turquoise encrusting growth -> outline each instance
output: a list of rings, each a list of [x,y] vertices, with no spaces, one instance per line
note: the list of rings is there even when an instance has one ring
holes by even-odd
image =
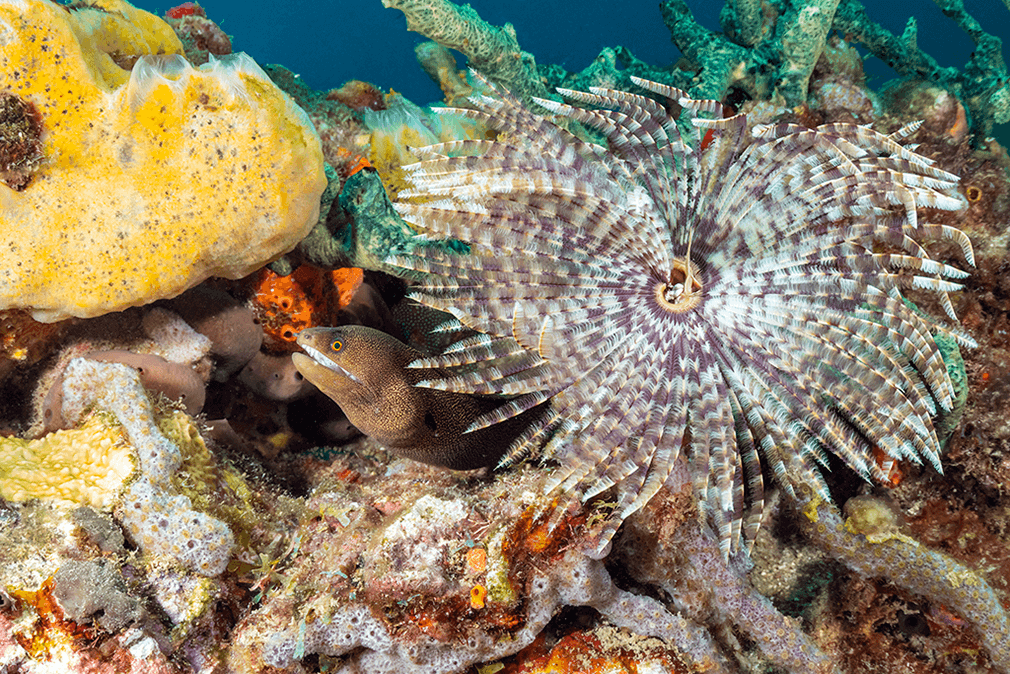
[[[691,96],[721,99],[733,88],[742,90],[755,100],[768,100],[780,95],[790,107],[807,103],[809,76],[825,48],[825,36],[832,30],[861,45],[910,81],[922,80],[956,94],[968,110],[976,144],[992,134],[993,125],[1010,122],[1010,81],[999,38],[984,31],[979,22],[965,10],[963,0],[935,0],[942,10],[976,45],[964,70],[943,66],[918,47],[916,17],[910,17],[901,36],[895,35],[869,17],[859,0],[810,0],[782,3],[781,12],[759,12],[760,3],[736,2],[736,11],[722,13],[724,34],[714,32],[697,23],[685,0],[664,0],[659,5],[674,44],[702,70],[689,86]]]
[[[527,100],[532,96],[542,96],[547,94],[532,55],[520,49],[514,29],[510,24],[500,27],[493,26],[482,20],[475,10],[468,5],[460,6],[447,0],[383,0],[383,6],[402,11],[406,17],[408,30],[415,31],[446,47],[459,51],[469,59],[470,65],[511,90],[522,99]]]

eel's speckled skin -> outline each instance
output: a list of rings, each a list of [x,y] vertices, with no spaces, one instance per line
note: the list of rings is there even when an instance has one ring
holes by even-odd
[[[415,386],[420,382],[432,380],[432,370],[407,368],[407,364],[424,357],[421,353],[383,332],[363,326],[343,326],[330,328],[312,328],[300,332],[296,342],[310,355],[295,353],[293,359],[298,371],[340,406],[350,421],[363,433],[373,438],[395,454],[428,464],[462,470],[496,465],[515,438],[542,409],[537,407],[529,413],[489,427],[465,432],[475,419],[506,402],[504,398],[475,396]]]

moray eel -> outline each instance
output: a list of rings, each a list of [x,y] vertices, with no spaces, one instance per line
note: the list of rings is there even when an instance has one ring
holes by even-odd
[[[438,370],[406,368],[407,364],[424,355],[389,335],[365,326],[342,326],[330,328],[309,328],[298,333],[297,342],[308,355],[293,353],[293,362],[300,373],[340,406],[350,421],[363,433],[370,436],[395,454],[428,464],[460,470],[496,465],[517,435],[538,415],[544,411],[545,403],[511,419],[468,433],[463,432],[479,416],[505,403],[507,399],[463,394],[414,386],[418,382],[441,374]]]

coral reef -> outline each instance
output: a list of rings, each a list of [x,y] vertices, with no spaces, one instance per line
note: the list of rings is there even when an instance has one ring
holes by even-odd
[[[111,638],[102,638],[92,629],[77,622],[65,614],[55,593],[55,581],[49,578],[37,591],[17,590],[7,614],[0,614],[0,665],[9,670],[30,673],[58,670],[68,672],[115,672],[119,674],[180,674],[181,670],[162,653],[156,641],[139,629],[128,629]]]
[[[214,22],[207,18],[204,9],[197,4],[191,2],[187,2],[166,11],[166,20],[181,40],[187,60],[194,65],[201,65],[210,61],[210,55],[221,56],[232,53],[232,45],[229,36]]]
[[[242,280],[209,279],[186,291],[143,288],[130,303],[152,305],[42,325],[25,308],[0,311],[0,672],[137,674],[374,672],[905,673],[1008,673],[1010,423],[1009,155],[981,132],[1002,115],[999,48],[954,0],[937,2],[980,46],[966,69],[939,68],[914,45],[914,22],[900,38],[881,31],[854,0],[727,2],[721,35],[704,30],[670,0],[663,15],[688,56],[672,68],[643,63],[626,47],[605,48],[582,72],[532,64],[513,35],[444,0],[387,0],[436,40],[419,46],[416,57],[459,111],[437,115],[363,82],[319,93],[279,65],[264,70],[303,110],[320,135],[326,186],[313,221],[306,183],[284,177],[273,189],[303,194],[306,236],[290,253],[251,232],[249,269],[276,260]],[[196,115],[234,143],[249,120],[248,106],[218,107],[214,86],[228,81],[293,110],[262,74],[212,60],[207,51],[231,51],[228,38],[196,2],[173,7],[162,20],[117,0],[58,5],[27,0],[2,6],[0,115],[0,190],[11,205],[50,189],[82,146],[115,152],[89,182],[63,183],[67,208],[89,207],[147,170],[172,194],[88,228],[95,238],[159,226],[137,260],[171,258],[167,226],[200,227],[191,244],[210,259],[233,243],[230,183],[190,198],[192,161],[129,138],[132,150],[81,133],[81,109],[104,134],[113,122],[153,120],[157,109]],[[317,325],[337,326],[330,336],[384,331],[410,345],[404,378],[485,386],[498,410],[531,402],[492,383],[518,380],[530,352],[559,368],[572,366],[580,403],[551,437],[559,449],[548,464],[449,472],[403,459],[359,430],[292,366],[295,332]],[[631,451],[600,467],[599,493],[584,500],[549,488],[571,476],[570,457],[615,447],[631,428],[633,452],[661,444],[670,475],[651,479]],[[458,69],[447,48],[458,38],[471,65],[527,93],[555,87],[619,89],[571,95],[585,110],[543,100],[551,118]],[[57,278],[67,303],[90,282],[55,249],[45,262],[22,234],[4,269]],[[648,282],[668,287],[636,302],[626,270],[667,251],[673,264]],[[893,60],[902,80],[869,89],[857,43]],[[268,136],[312,136],[298,111],[259,126],[264,157],[275,160]],[[665,328],[657,361],[640,331],[666,320],[689,321],[721,299],[720,321]],[[706,229],[740,227],[768,212],[722,262]],[[71,78],[67,94],[25,83],[25,52],[34,67]],[[493,333],[460,332],[447,316],[404,295],[434,296],[463,321]],[[200,150],[191,158],[215,181],[231,159]],[[357,362],[360,381],[388,366],[390,351]],[[418,266],[446,261],[445,280],[391,264],[409,258]],[[129,97],[158,63],[164,76],[144,100]],[[688,220],[699,227],[654,245],[652,233]],[[769,248],[784,252],[751,272],[734,273]],[[578,257],[528,275],[530,258]],[[657,383],[635,368],[644,363],[679,376]],[[45,216],[71,227],[93,212],[84,210]],[[701,400],[680,419],[662,416],[682,400]],[[807,234],[815,237],[801,262],[787,256]],[[431,227],[452,212],[474,226]],[[980,345],[960,353],[958,324]],[[748,346],[716,362],[725,339]],[[655,83],[721,97],[703,102]],[[958,269],[973,248],[977,271],[967,278]],[[915,463],[916,456],[942,461],[943,472]],[[832,213],[806,223],[810,203]],[[713,277],[732,266],[724,294]],[[629,517],[628,493],[644,494]],[[94,265],[120,264],[99,252]]]
[[[261,607],[238,626],[229,663],[236,671],[266,671],[263,666],[288,669],[297,661],[312,657],[335,659],[350,671],[389,672],[409,671],[458,672],[472,664],[511,654],[532,643],[557,609],[565,605],[588,606],[638,635],[629,640],[638,643],[644,634],[666,639],[666,657],[679,662],[674,644],[683,644],[684,626],[657,601],[616,588],[604,565],[577,550],[593,536],[586,524],[589,513],[579,508],[553,534],[530,513],[543,476],[522,470],[501,477],[502,481],[469,486],[446,474],[411,466],[400,466],[391,476],[361,475],[338,490],[322,490],[310,500],[310,511],[320,513],[300,527],[298,554],[281,564]],[[485,549],[485,569],[474,573],[467,571],[467,550]],[[718,656],[701,652],[699,662],[711,669]],[[483,607],[472,603],[475,587],[485,588]],[[285,587],[297,588],[309,600],[297,603]]]
[[[372,84],[357,80],[352,80],[344,83],[340,88],[329,91],[326,96],[327,100],[335,100],[358,112],[362,112],[366,110],[382,110],[386,108],[385,98],[381,91]]]
[[[0,381],[5,380],[10,372],[17,366],[30,366],[41,360],[57,347],[68,327],[68,322],[40,323],[31,318],[30,314],[23,310],[2,310],[0,314]]]
[[[0,307],[28,307],[36,319],[52,321],[69,316],[93,316],[177,294],[212,275],[240,277],[292,247],[315,223],[325,182],[318,138],[306,117],[246,55],[229,56],[196,70],[178,54],[182,48],[166,23],[119,0],[74,11],[36,0],[3,8],[0,20],[6,39],[0,62],[0,87],[33,107],[47,132],[41,137],[40,162],[32,171],[33,179],[18,192],[8,191],[3,248],[7,256],[0,282]],[[53,220],[63,223],[59,229],[48,227]]]
[[[732,88],[742,90],[752,99],[780,98],[790,107],[807,104],[807,84],[814,67],[825,48],[825,37],[833,29],[847,40],[861,44],[905,78],[924,80],[958,97],[971,114],[970,126],[978,142],[991,134],[993,124],[1010,122],[1010,82],[1000,39],[984,31],[978,21],[968,14],[961,0],[939,0],[940,8],[972,39],[976,47],[964,69],[944,68],[917,47],[915,18],[910,18],[903,35],[897,37],[870,19],[858,0],[807,0],[784,3],[774,11],[760,12],[760,3],[740,2],[722,12],[721,19],[726,34],[715,33],[697,23],[684,0],[663,0],[660,11],[676,45],[701,72],[697,81],[682,84],[693,97],[722,100]]]
[[[189,415],[196,415],[201,412],[205,402],[205,383],[198,373],[188,363],[170,361],[154,354],[138,354],[128,351],[89,352],[86,356],[91,361],[123,363],[135,369],[140,376],[145,389],[159,393],[169,401],[175,402],[182,406]]]
[[[902,115],[911,110],[916,112],[923,122],[923,130],[931,136],[941,138],[946,135],[954,142],[960,142],[968,132],[967,118],[963,105],[952,95],[942,88],[922,80],[900,80],[889,84],[882,89],[881,94],[887,108],[892,114]]]
[[[639,672],[657,674],[687,674],[691,671],[681,658],[660,639],[643,639],[611,626],[601,626],[589,631],[575,631],[561,636],[548,645],[546,635],[541,635],[529,646],[515,656],[505,659],[497,671],[501,674],[542,674],[578,672],[621,674],[632,674]]]
[[[43,393],[38,421],[42,424],[41,433],[70,427],[63,415],[63,370],[72,357],[81,357],[96,361],[122,363],[134,369],[147,390],[171,404],[179,405],[191,414],[199,414],[206,400],[206,372],[203,364],[212,344],[209,339],[192,328],[175,313],[156,306],[144,312],[139,322],[146,339],[116,342],[103,339],[98,344],[85,338],[64,348],[62,354],[49,379],[36,392]],[[74,335],[75,331],[70,329],[69,334]]]
[[[269,350],[290,352],[296,349],[294,344],[297,334],[304,328],[335,324],[337,312],[348,306],[362,284],[363,274],[360,268],[346,268],[326,270],[306,264],[300,266],[288,275],[279,275],[268,269],[261,270],[255,279],[252,300],[265,336],[265,345]]]
[[[380,174],[374,170],[362,170],[348,178],[339,197],[339,205],[349,218],[347,226],[334,234],[334,238],[341,242],[341,247],[356,266],[387,272],[396,271],[395,267],[385,262],[389,251],[409,251],[413,246],[416,232],[398,216],[386,192]]]
[[[8,501],[21,502],[35,497],[59,503],[73,503],[106,508],[114,503],[127,478],[133,473],[136,460],[131,447],[124,442],[120,428],[93,416],[76,429],[56,431],[40,439],[28,441],[15,438],[0,438],[0,496]]]
[[[53,577],[54,585],[52,593],[66,617],[78,623],[85,623],[87,618],[97,615],[96,621],[101,628],[108,632],[115,632],[140,618],[141,610],[139,602],[127,593],[127,587],[121,573],[111,564],[104,560],[84,562],[73,560],[62,565]]]
[[[880,115],[882,106],[876,94],[866,88],[861,56],[853,46],[835,36],[831,36],[826,42],[823,50],[814,68],[809,81],[808,114],[811,109],[821,111],[825,121],[837,121],[861,123],[870,123]],[[899,110],[908,110],[907,106]]]
[[[443,90],[445,103],[451,106],[466,105],[468,97],[473,93],[472,87],[468,84],[465,72],[458,69],[455,59],[447,48],[433,41],[419,43],[415,48],[415,55],[422,68],[429,76]]]
[[[348,165],[354,165],[357,156],[366,149],[363,136],[368,133],[361,120],[361,112],[352,108],[325,92],[316,91],[307,86],[296,74],[279,65],[269,65],[264,68],[271,80],[294,100],[307,114],[320,138],[324,160],[337,174],[328,178],[334,194],[339,193],[342,180],[336,180],[339,175],[344,179],[349,175]],[[328,206],[333,200],[324,193],[320,216],[325,217]],[[316,264],[326,266],[323,262],[307,260]]]
[[[857,503],[852,500],[845,504],[850,516],[843,522],[836,510],[814,496],[803,510],[811,524],[806,529],[808,534],[834,557],[864,576],[888,576],[897,568],[902,574],[891,576],[891,582],[943,605],[968,622],[984,646],[994,666],[1000,671],[1010,671],[1010,618],[993,588],[980,574],[942,553],[928,548],[900,530],[887,504],[878,499],[868,498]]]
[[[745,580],[746,558],[739,554],[728,562],[723,559],[713,534],[699,527],[690,492],[672,487],[657,495],[646,508],[630,520],[615,548],[615,557],[637,581],[660,586],[671,598],[669,604],[692,628],[690,634],[695,647],[689,652],[696,667],[704,662],[705,654],[719,651],[713,639],[701,629],[702,625],[732,624],[756,643],[758,648],[771,662],[787,671],[832,671],[831,657],[793,621],[781,614]],[[680,465],[677,478],[684,485],[688,484],[686,471]]]
[[[42,124],[39,114],[30,101],[25,100],[9,92],[1,92],[0,97],[0,180],[16,191],[23,190],[31,180],[33,170],[38,166],[42,158]]]
[[[259,351],[264,339],[263,330],[255,314],[254,310],[241,304],[225,292],[201,285],[189,291],[170,303],[172,310],[179,314],[193,330],[210,340],[209,352],[215,359],[214,377],[219,380],[225,380],[237,371]]]
[[[910,17],[903,34],[899,37],[890,33],[868,18],[862,6],[854,0],[841,0],[834,26],[850,39],[863,44],[873,53],[903,76],[922,79],[941,87],[956,95],[971,113],[971,131],[981,140],[991,135],[993,123],[1004,124],[1010,121],[1010,77],[1002,53],[1002,44],[1000,39],[984,31],[978,21],[967,12],[961,0],[938,0],[937,4],[945,14],[974,41],[975,47],[963,70],[942,67],[931,57],[918,48],[916,40],[917,27],[914,17]]]
[[[294,365],[290,353],[275,355],[259,351],[243,368],[238,376],[238,380],[258,395],[274,401],[289,401],[310,395],[316,389],[303,378]]]
[[[832,24],[839,0],[808,0],[784,11],[780,19],[784,26],[781,33],[781,56],[782,62],[776,84],[776,93],[781,96],[788,102],[801,101],[805,99],[809,79],[816,63],[824,48],[825,41]],[[752,29],[746,32],[754,33]]]
[[[175,492],[171,481],[182,460],[182,450],[158,429],[152,408],[137,374],[132,368],[118,363],[101,363],[84,359],[74,359],[65,369],[63,383],[63,416],[73,423],[78,422],[85,411],[96,406],[115,417],[136,452],[141,473],[131,481],[122,497],[121,519],[134,540],[146,553],[165,556],[194,571],[210,576],[220,574],[230,560],[234,540],[232,532],[223,522],[193,509],[189,497]]]
[[[383,110],[364,112],[363,121],[371,132],[369,155],[370,164],[378,171],[389,198],[395,201],[400,191],[409,186],[401,167],[418,161],[413,149],[436,143],[484,137],[486,130],[480,123],[465,116],[446,113],[437,115],[426,111],[400,96],[391,96]]]

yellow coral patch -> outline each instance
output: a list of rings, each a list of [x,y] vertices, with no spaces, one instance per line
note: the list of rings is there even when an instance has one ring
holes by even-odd
[[[133,473],[135,461],[132,449],[125,441],[120,428],[106,423],[96,417],[92,417],[78,429],[58,431],[35,440],[25,440],[17,438],[0,438],[0,497],[10,501],[20,502],[35,498],[102,508],[112,504],[118,495],[125,481]]]
[[[0,308],[26,307],[37,320],[52,321],[71,316],[90,317],[177,294],[210,276],[242,277],[294,246],[315,223],[325,179],[319,138],[307,117],[245,54],[231,55],[194,69],[182,56],[179,43],[165,22],[120,0],[101,0],[91,8],[71,10],[46,0],[0,1],[0,89],[27,101],[42,119],[42,158],[20,192],[0,183]]]

